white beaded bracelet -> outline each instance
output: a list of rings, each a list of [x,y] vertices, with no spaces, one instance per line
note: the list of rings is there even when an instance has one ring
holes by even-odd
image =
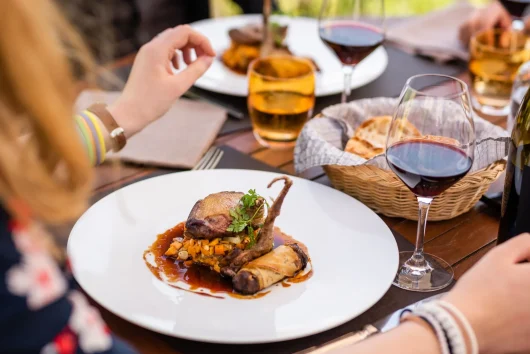
[[[434,333],[437,338],[442,354],[451,354],[444,330],[438,320],[432,315],[429,312],[421,310],[422,309],[418,308],[413,311],[408,311],[417,317],[428,323],[434,332]],[[403,316],[406,313],[402,313],[402,317],[405,321],[407,320],[406,316]]]
[[[467,348],[464,336],[461,329],[453,316],[443,307],[436,302],[431,302],[421,305],[420,312],[425,312],[431,314],[440,324],[444,331],[446,340],[449,342],[452,354],[467,354]]]
[[[471,349],[470,354],[479,354],[479,348],[478,341],[476,335],[469,322],[462,312],[455,306],[443,300],[440,300],[436,302],[447,310],[460,321],[470,341],[471,345]]]

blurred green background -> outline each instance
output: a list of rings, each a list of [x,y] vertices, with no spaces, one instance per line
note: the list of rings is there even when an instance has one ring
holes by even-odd
[[[431,11],[445,7],[456,2],[466,0],[385,0],[385,10],[387,16],[406,16],[422,14]],[[323,0],[276,0],[281,14],[292,16],[300,16],[317,17],[322,1]],[[210,0],[211,4],[212,12],[215,17],[236,15],[241,13],[241,9],[230,0]],[[492,0],[469,0],[467,1],[478,6],[485,5]],[[340,6],[340,0],[332,0]]]

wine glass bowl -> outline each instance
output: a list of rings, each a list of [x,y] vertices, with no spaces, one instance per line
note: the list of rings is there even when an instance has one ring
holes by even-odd
[[[467,174],[471,168],[474,161],[475,133],[469,94],[467,85],[460,80],[445,75],[419,75],[410,78],[405,85],[402,92],[390,126],[387,141],[386,157],[389,167],[417,198],[419,205],[418,230],[415,251],[400,253],[400,266],[393,284],[404,289],[424,292],[439,290],[449,285],[453,277],[451,265],[437,257],[423,252],[425,230],[429,206],[434,198],[452,186]],[[411,124],[419,131],[415,137],[405,133],[410,130]]]
[[[340,1],[332,0],[323,0],[319,18],[319,35],[322,40],[335,54],[343,65],[344,83],[344,91],[342,97],[342,103],[346,102],[351,92],[351,80],[354,67],[368,56],[384,42],[384,0],[344,0]]]

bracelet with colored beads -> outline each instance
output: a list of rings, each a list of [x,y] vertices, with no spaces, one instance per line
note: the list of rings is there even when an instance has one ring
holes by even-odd
[[[106,147],[103,132],[105,131],[97,117],[91,112],[85,110],[75,116],[75,120],[78,130],[86,148],[89,158],[93,165],[97,165],[101,163],[105,160],[107,148]]]

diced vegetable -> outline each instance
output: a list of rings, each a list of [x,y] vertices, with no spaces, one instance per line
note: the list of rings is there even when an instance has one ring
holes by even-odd
[[[215,248],[214,253],[217,255],[224,255],[225,251],[225,246],[223,245],[216,245]]]
[[[178,253],[178,258],[182,260],[187,260],[189,256],[188,252],[183,250],[179,252]]]
[[[173,242],[165,253],[166,256],[172,256],[176,255],[178,251],[182,248],[182,243],[178,242]]]
[[[227,241],[234,244],[239,244],[241,241],[241,237],[239,236],[236,236],[232,237],[227,237],[223,238],[223,241]]]

